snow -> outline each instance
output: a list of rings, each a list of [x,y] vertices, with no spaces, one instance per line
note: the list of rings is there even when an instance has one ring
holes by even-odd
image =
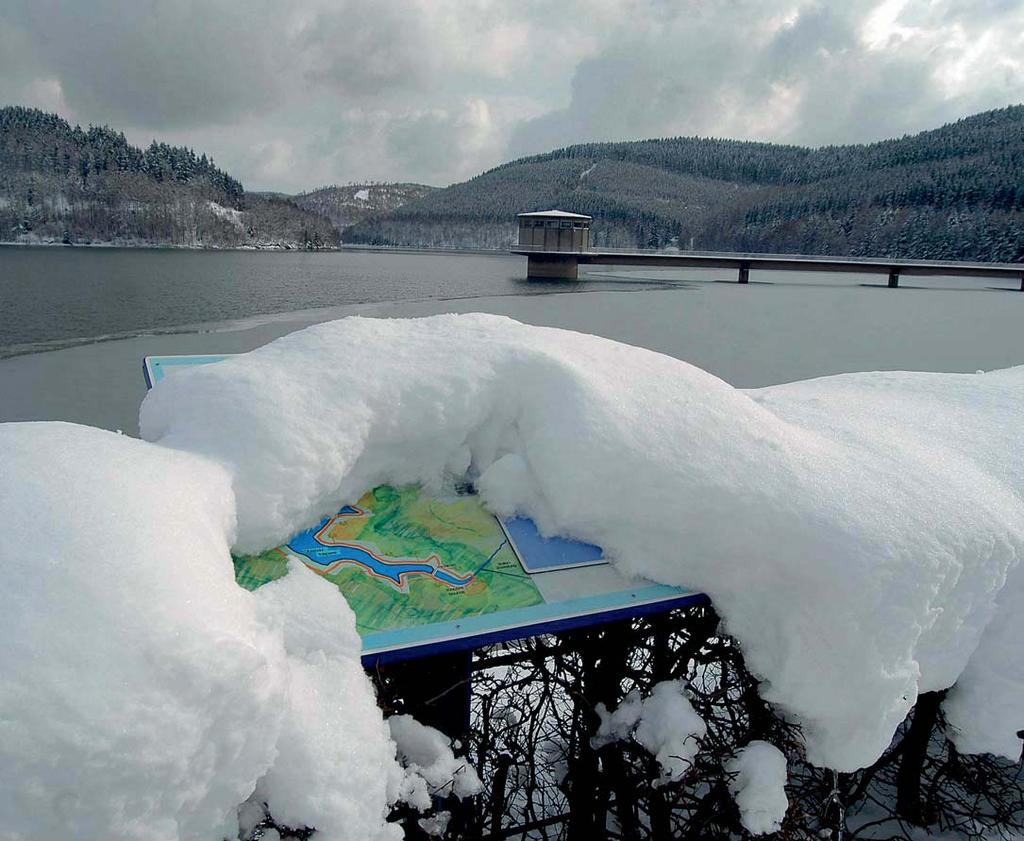
[[[706,725],[693,709],[685,694],[685,687],[679,682],[662,682],[653,687],[651,694],[643,703],[634,735],[637,741],[654,755],[662,769],[664,779],[677,778],[688,770],[699,749],[699,741],[706,735]]]
[[[1017,523],[1024,500],[1024,451],[1014,419],[1024,416],[1024,366],[999,372],[968,374],[890,373],[843,375],[756,391],[760,402],[782,416],[873,449],[881,462],[891,450],[913,445],[974,486],[971,502],[978,507],[1012,494],[1010,522]],[[959,679],[945,704],[954,744],[965,753],[991,752],[1016,762],[1021,756],[1021,742],[1015,733],[1024,726],[1020,711],[1024,690],[1024,652],[1018,642],[1021,632],[1019,613],[1024,604],[1024,567],[1017,563],[1021,550],[1016,544],[1008,578],[1004,564],[971,564],[949,552],[932,556],[948,565],[940,586],[942,616],[923,628],[915,656],[921,668],[917,691],[943,690]],[[944,491],[935,488],[936,499]]]
[[[665,681],[655,685],[647,698],[641,701],[639,693],[634,690],[626,696],[613,713],[609,713],[605,705],[599,703],[596,708],[601,722],[593,743],[595,747],[632,736],[642,746],[655,757],[662,769],[662,782],[677,779],[686,773],[699,750],[699,742],[706,734],[706,724],[693,709],[686,695],[686,687],[681,681]]]
[[[949,686],[965,673],[949,707],[967,745],[973,728],[983,727],[1004,745],[1022,724],[1006,699],[1020,698],[1024,666],[1015,650],[1001,670],[1004,684],[996,687],[991,668],[1013,635],[1019,588],[1002,589],[1024,550],[1024,507],[1020,496],[1022,448],[1013,435],[1024,407],[1024,369],[980,375],[854,374],[745,393],[684,362],[592,336],[524,325],[500,317],[473,315],[398,321],[352,318],[307,328],[248,354],[165,380],[146,397],[140,415],[143,438],[217,461],[231,476],[237,503],[237,548],[248,552],[275,545],[379,483],[421,483],[432,489],[468,475],[495,513],[531,515],[543,530],[598,543],[621,571],[708,592],[739,642],[765,696],[802,725],[811,762],[846,771],[869,764],[882,753],[919,692]],[[976,667],[964,672],[977,647]]]
[[[231,830],[232,809],[245,799],[273,757],[274,743],[260,733],[279,729],[285,655],[282,644],[258,624],[252,599],[238,589],[228,567],[216,562],[227,555],[233,516],[229,477],[213,464],[109,433],[63,424],[8,424],[0,427],[0,520],[0,554],[5,572],[0,628],[3,637],[1,697],[0,808],[10,838],[82,837],[169,838]]]
[[[364,188],[355,192],[353,198],[358,201],[364,202],[369,200],[370,193],[368,188]]]
[[[316,826],[318,840],[398,838],[385,816],[398,800],[427,812],[436,793],[467,797],[482,790],[476,773],[443,735],[402,715],[384,722],[360,663],[354,619],[338,590],[301,565],[253,594],[236,586],[229,550],[272,547],[379,483],[419,483],[437,488],[469,476],[496,513],[532,515],[543,530],[599,543],[621,571],[707,591],[762,682],[762,694],[802,726],[810,760],[841,771],[871,763],[886,746],[919,692],[953,687],[944,707],[959,749],[1019,757],[1024,661],[1019,643],[1024,603],[1024,451],[1018,431],[1024,412],[1024,367],[981,374],[855,373],[745,392],[678,360],[599,338],[480,315],[397,321],[354,318],[312,327],[242,356],[186,371],[157,385],[141,407],[143,441],[63,423],[0,424],[0,559],[6,578],[0,601],[0,804],[5,839],[221,839],[258,826],[266,805],[279,826]],[[705,732],[680,683],[664,683],[602,715],[597,741],[631,737],[657,757],[667,779],[685,773]],[[752,743],[735,758],[736,798],[749,831],[769,831],[785,812],[785,761],[773,748]],[[443,831],[444,815],[425,816],[424,830]]]
[[[595,708],[600,720],[599,728],[591,742],[595,748],[599,748],[607,744],[629,738],[636,727],[639,720],[643,703],[639,692],[635,690],[627,694],[613,712],[609,711],[606,705],[599,702]]]
[[[434,794],[443,797],[453,793],[461,799],[482,792],[482,784],[475,770],[466,759],[454,756],[450,739],[434,728],[423,725],[407,714],[388,717],[387,722],[405,773],[399,784],[399,794],[396,799],[404,802],[421,812],[430,809]]]
[[[556,785],[562,785],[569,773],[568,750],[567,745],[559,738],[552,736],[539,740],[534,760],[539,773],[548,775]]]
[[[429,817],[419,819],[418,824],[428,836],[443,836],[451,819],[451,813],[447,811],[440,811]]]
[[[1021,756],[1021,741],[1016,732],[1024,727],[1021,714],[1021,700],[1024,695],[1024,650],[1020,644],[1020,617],[1024,599],[1024,564],[1019,564],[1010,574],[996,601],[995,615],[983,634],[960,679],[947,697],[944,708],[955,746],[963,753],[992,753],[1017,762]],[[985,460],[986,468],[1004,481],[1020,497],[1024,497],[1024,449],[1018,445],[1019,431],[1014,428],[1019,422],[1024,384],[1024,367],[983,374],[983,379],[973,381],[975,395],[961,397],[958,413],[957,447],[971,450],[973,458]],[[987,435],[999,436],[997,440],[983,439],[971,429],[971,409],[980,407],[985,414],[995,417],[1002,414],[1007,422],[985,431]]]
[[[402,837],[398,827],[384,827],[389,781],[400,772],[394,762],[394,747],[384,726],[371,684],[360,664],[360,640],[355,629],[355,618],[338,589],[299,562],[290,563],[287,575],[256,590],[258,616],[269,626],[280,630],[290,657],[287,709],[277,742],[277,755],[257,788],[279,825],[316,827],[318,841],[364,837]]]
[[[996,615],[985,631],[978,648],[972,656],[959,680],[945,700],[944,707],[952,741],[961,753],[993,753],[1017,763],[1021,758],[1021,739],[1016,733],[1022,729],[1021,699],[1024,695],[1024,654],[1021,650],[1020,610],[1024,602],[1024,577],[1019,566],[1012,574],[1004,590],[999,597]]]
[[[276,810],[299,825],[319,824],[322,839],[387,837],[386,776],[399,772],[387,731],[359,665],[354,623],[337,589],[301,569],[253,594],[236,585],[229,553],[235,518],[230,476],[219,466],[201,458],[99,430],[62,423],[0,424],[0,563],[5,571],[0,607],[0,780],[0,811],[5,839],[218,839],[237,836],[240,825],[260,820],[250,795],[258,787]]]
[[[756,740],[741,748],[735,757],[728,762],[727,771],[734,775],[730,783],[730,790],[739,808],[742,826],[753,835],[771,834],[779,830],[788,807],[788,800],[785,793],[785,785],[787,777],[787,765],[785,757],[777,748],[767,742]]]
[[[244,220],[244,215],[242,211],[232,208],[225,207],[209,199],[206,203],[208,209],[217,217],[222,220],[227,222],[237,229],[241,230],[245,227]]]
[[[550,210],[522,213],[516,215],[520,218],[553,217],[566,219],[587,220],[593,219],[589,216],[555,209]]]
[[[247,801],[240,805],[237,816],[239,830],[238,837],[242,839],[251,838],[256,829],[267,817],[263,802],[254,793]],[[266,833],[261,837],[266,838]]]

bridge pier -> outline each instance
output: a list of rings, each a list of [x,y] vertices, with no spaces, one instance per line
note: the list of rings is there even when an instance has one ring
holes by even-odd
[[[749,269],[750,271],[749,263],[740,263],[738,271],[738,284],[749,284]]]
[[[567,279],[574,280],[578,278],[578,257],[572,254],[560,255],[543,254],[543,255],[528,255],[527,277],[531,279]]]
[[[889,270],[888,281],[888,288],[898,288],[899,282],[899,272],[897,268],[892,268]]]

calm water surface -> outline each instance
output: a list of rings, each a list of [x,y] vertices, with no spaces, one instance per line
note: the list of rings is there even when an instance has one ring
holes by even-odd
[[[86,339],[126,337],[144,332],[174,331],[182,327],[306,309],[358,303],[528,294],[565,289],[564,284],[524,280],[524,260],[502,255],[459,255],[432,253],[195,251],[163,249],[0,247],[0,358],[77,344]]]

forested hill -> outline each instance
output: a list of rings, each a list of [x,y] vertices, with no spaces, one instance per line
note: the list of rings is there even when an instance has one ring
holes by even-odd
[[[1024,261],[1024,106],[1015,106],[976,115],[922,134],[870,144],[814,148],[702,138],[684,138],[576,145],[502,165],[469,181],[433,193],[343,231],[344,240],[396,245],[505,247],[512,243],[514,217],[517,212],[558,208],[594,215],[594,244],[599,246],[851,255],[873,255],[1001,261]]]
[[[129,144],[123,134],[106,127],[73,128],[59,116],[23,107],[0,107],[0,241],[141,244],[199,247],[318,247],[338,245],[338,233],[327,219],[283,199],[246,194],[241,183],[192,150],[155,142],[144,150]]]
[[[289,197],[291,201],[299,206],[327,217],[339,229],[353,225],[372,215],[390,212],[409,202],[423,197],[439,188],[413,183],[369,183],[339,186],[333,185]]]

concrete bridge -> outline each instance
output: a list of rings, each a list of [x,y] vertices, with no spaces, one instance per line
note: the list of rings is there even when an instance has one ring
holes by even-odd
[[[591,250],[566,251],[520,245],[512,249],[511,253],[528,257],[527,275],[531,278],[560,279],[577,279],[579,265],[597,264],[683,268],[711,268],[736,270],[739,284],[749,283],[750,271],[812,271],[883,275],[887,277],[887,285],[892,288],[899,287],[900,276],[966,276],[1018,281],[1024,293],[1024,263],[1016,264],[894,259],[890,258],[858,258],[712,252],[665,252],[614,250],[602,251]]]

